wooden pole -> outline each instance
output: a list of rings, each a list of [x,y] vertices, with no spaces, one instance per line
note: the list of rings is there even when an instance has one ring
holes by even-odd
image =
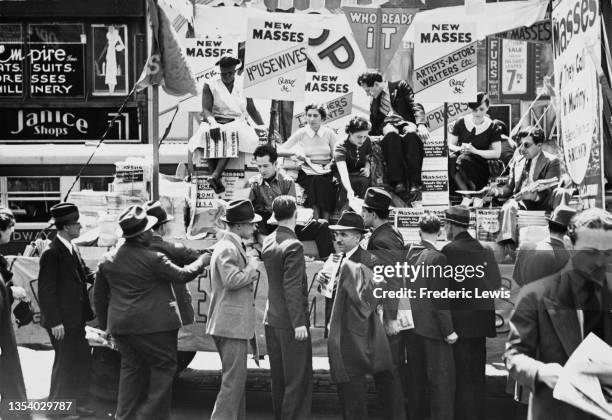
[[[152,200],[159,200],[159,89],[158,85],[154,85],[151,89],[150,113],[151,119],[151,133],[150,137],[153,150],[152,187]]]
[[[276,121],[278,113],[279,101],[275,100],[271,100],[270,111],[270,117],[268,131],[268,143],[269,145],[272,141],[274,137],[274,133],[276,125]],[[274,146],[276,149],[276,145],[274,142]]]

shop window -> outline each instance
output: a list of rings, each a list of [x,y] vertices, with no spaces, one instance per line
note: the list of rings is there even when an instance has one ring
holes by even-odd
[[[0,24],[0,97],[22,97],[24,92],[23,79],[23,58],[25,55],[23,49],[23,37],[21,24]]]
[[[113,183],[114,177],[107,177],[99,176],[97,177],[92,176],[88,177],[80,177],[80,191],[86,190],[101,191],[108,191],[108,186]]]
[[[61,201],[60,184],[60,177],[7,177],[7,199],[8,207],[14,212],[17,223],[48,222],[51,218],[50,208]]]
[[[129,80],[128,45],[128,31],[126,25],[115,25],[91,24],[91,31],[93,67],[93,95],[102,95],[109,96],[116,95],[123,96],[128,93]]]

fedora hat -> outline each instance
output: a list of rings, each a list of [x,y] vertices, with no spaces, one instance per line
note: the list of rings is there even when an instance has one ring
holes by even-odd
[[[232,223],[236,224],[241,223],[256,223],[262,220],[261,216],[255,213],[252,203],[248,200],[235,200],[230,202],[226,209],[225,215],[220,219],[227,223]]]
[[[132,238],[151,229],[157,222],[157,217],[147,215],[145,208],[139,205],[134,205],[126,209],[119,217],[119,225],[122,229],[124,238]]]
[[[233,56],[229,55],[226,55],[222,57],[214,64],[222,68],[228,68],[232,67],[237,68],[241,67],[242,63],[239,59]]]
[[[351,211],[344,211],[341,216],[336,225],[330,225],[329,229],[334,231],[347,230],[357,230],[363,232],[367,232],[367,229],[365,228],[364,221],[361,215]]]
[[[573,217],[576,215],[577,211],[573,208],[564,204],[561,204],[554,209],[550,217],[547,219],[549,223],[551,223],[563,228],[567,228],[569,225]]]
[[[167,213],[159,201],[149,201],[147,205],[146,211],[149,216],[157,217],[157,222],[155,227],[159,226],[175,219],[173,216],[167,214]]]
[[[366,191],[363,204],[363,207],[373,210],[387,210],[391,209],[390,205],[392,202],[392,198],[390,194],[381,188],[374,187],[370,187]]]
[[[66,225],[78,222],[80,215],[77,206],[72,203],[66,202],[64,203],[60,203],[53,206],[50,209],[54,224],[61,224]]]
[[[462,226],[469,227],[470,219],[470,212],[468,208],[464,206],[457,205],[451,207],[445,211],[445,216],[442,220]]]

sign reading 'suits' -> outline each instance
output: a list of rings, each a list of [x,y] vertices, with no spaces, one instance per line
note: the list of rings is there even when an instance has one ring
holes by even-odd
[[[303,99],[306,72],[307,56],[307,37],[303,24],[290,22],[259,19],[249,19],[247,33],[244,73],[245,96],[264,99],[290,100],[294,101]]]

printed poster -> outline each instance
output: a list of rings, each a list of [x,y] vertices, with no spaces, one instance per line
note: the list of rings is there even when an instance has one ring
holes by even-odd
[[[282,21],[280,16],[267,19],[255,18],[249,18],[247,30],[244,76],[244,84],[245,96],[262,99],[298,101],[303,100],[306,74],[306,66],[308,58],[306,53],[308,40],[305,22],[292,22]]]
[[[474,102],[477,94],[477,51],[476,24],[472,22],[434,22],[418,25],[415,32],[417,38],[414,45],[414,59],[413,86],[416,101],[421,103],[458,102]]]
[[[601,64],[599,5],[597,1],[584,3],[574,0],[561,0],[553,10],[554,66],[554,78],[558,97],[557,112],[557,120],[563,149],[566,168],[573,182],[578,183],[580,196],[585,207],[603,207],[603,176],[602,161],[603,151],[601,123],[602,118],[601,101],[597,70]],[[575,15],[573,10],[582,10],[582,14]]]
[[[222,56],[227,55],[238,56],[238,41],[234,37],[227,36],[216,38],[186,38],[181,41],[186,54],[188,63],[193,70],[197,83],[198,91],[201,91],[203,83],[218,77],[218,68],[215,64]]]

